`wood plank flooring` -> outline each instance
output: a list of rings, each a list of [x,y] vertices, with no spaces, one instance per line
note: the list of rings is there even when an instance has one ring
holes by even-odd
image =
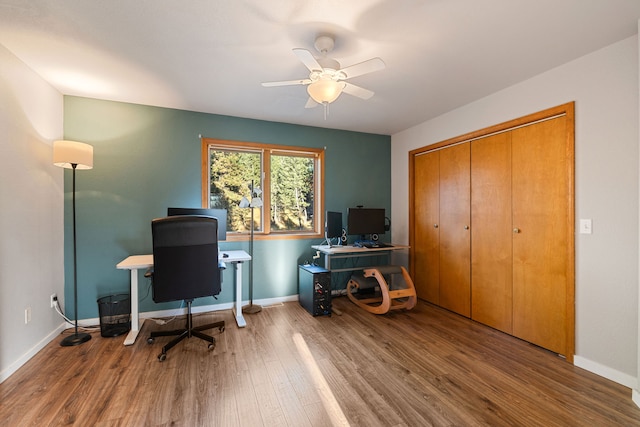
[[[61,347],[56,339],[0,386],[0,426],[10,426],[290,426],[640,426],[640,410],[631,400],[631,390],[571,365],[552,353],[421,301],[412,311],[378,316],[363,311],[342,296],[333,302],[344,314],[313,318],[295,302],[264,308],[261,313],[247,316],[248,327],[237,329],[230,310],[196,316],[195,324],[225,319],[227,326],[225,332],[212,331],[218,340],[216,348],[208,352],[206,342],[193,338],[169,351],[166,362],[157,361],[161,346],[170,338],[158,338],[152,346],[145,342],[149,331],[163,328],[174,329],[175,323],[160,327],[148,320],[135,345],[124,347],[122,337],[104,338],[94,332],[92,340],[78,347]]]

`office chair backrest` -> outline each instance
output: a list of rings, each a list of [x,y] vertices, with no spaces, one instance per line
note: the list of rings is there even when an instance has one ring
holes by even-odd
[[[158,302],[184,300],[207,296],[213,296],[219,294],[221,289],[221,279],[218,261],[217,219],[212,217],[196,216],[174,216],[152,220],[153,255],[154,259],[153,286],[153,301]]]

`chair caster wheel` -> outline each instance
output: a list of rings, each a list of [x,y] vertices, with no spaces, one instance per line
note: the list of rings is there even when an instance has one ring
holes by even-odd
[[[225,328],[224,324],[223,326],[220,326],[219,328],[219,332],[224,332]]]
[[[215,347],[215,343],[210,343],[208,346],[208,350],[213,350]]]
[[[155,338],[148,338],[147,341],[148,344],[153,344],[155,340],[153,339]]]
[[[161,363],[162,362],[166,360],[166,355],[165,353],[161,353],[158,357],[158,359]]]

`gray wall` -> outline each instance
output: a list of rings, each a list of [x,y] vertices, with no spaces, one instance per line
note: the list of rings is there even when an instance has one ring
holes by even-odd
[[[63,170],[52,165],[52,141],[62,136],[63,97],[0,44],[0,156],[2,163],[0,170],[0,236],[0,355],[0,383],[52,339],[56,337],[63,320],[50,308],[49,297],[53,292],[63,297]],[[24,314],[26,308],[31,308],[31,322],[25,325]]]

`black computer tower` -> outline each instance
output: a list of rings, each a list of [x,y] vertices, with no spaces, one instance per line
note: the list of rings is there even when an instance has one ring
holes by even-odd
[[[308,312],[314,316],[331,315],[331,273],[327,270],[321,267],[312,265],[299,265],[299,302]]]

